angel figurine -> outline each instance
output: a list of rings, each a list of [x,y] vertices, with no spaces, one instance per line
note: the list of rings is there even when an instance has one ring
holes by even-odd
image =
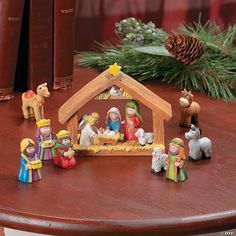
[[[79,144],[85,146],[91,145],[93,144],[92,139],[93,138],[97,135],[99,131],[98,130],[95,125],[98,121],[100,116],[99,115],[97,112],[93,112],[89,115],[85,115],[83,116],[78,128],[79,129],[81,130],[80,138],[79,140]]]

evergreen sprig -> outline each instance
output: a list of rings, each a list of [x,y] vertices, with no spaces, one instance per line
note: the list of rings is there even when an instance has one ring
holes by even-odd
[[[149,22],[145,24],[139,20],[131,17],[131,18],[124,19],[120,21],[121,22],[115,24],[116,27],[115,32],[122,38],[122,42],[125,44],[144,45],[162,45],[167,36],[167,33],[161,29],[156,27],[154,23],[153,22]]]
[[[88,67],[95,67],[101,70],[105,70],[110,65],[115,62],[122,66],[122,71],[133,76],[140,81],[148,79],[157,79],[167,83],[173,83],[179,89],[197,90],[203,93],[208,93],[209,96],[216,99],[222,98],[226,101],[236,101],[236,95],[231,86],[236,82],[236,51],[234,43],[235,37],[236,25],[229,26],[225,31],[213,22],[210,21],[203,25],[199,22],[189,25],[185,24],[180,26],[179,32],[196,37],[205,45],[205,50],[202,56],[194,64],[187,65],[173,58],[164,47],[163,43],[168,35],[161,29],[157,29],[153,23],[145,24],[133,18],[128,18],[116,24],[116,31],[118,36],[122,37],[122,43],[118,45],[96,43],[96,51],[90,52],[81,52],[76,63]],[[144,35],[141,41],[140,35]],[[148,31],[150,27],[152,32]],[[155,31],[155,35],[151,34]]]

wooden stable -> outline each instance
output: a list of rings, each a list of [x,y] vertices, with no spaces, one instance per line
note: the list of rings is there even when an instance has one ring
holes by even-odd
[[[149,108],[152,112],[153,122],[154,144],[164,145],[164,120],[168,121],[172,116],[171,105],[166,101],[161,98],[137,81],[121,71],[120,70],[116,73],[112,73],[110,69],[108,69],[92,80],[82,88],[68,100],[59,108],[58,113],[59,122],[63,124],[67,123],[67,130],[71,132],[71,136],[73,143],[77,143],[78,128],[78,111],[87,103],[105,90],[110,88],[112,86],[116,86],[130,94],[134,99],[142,103]],[[137,150],[132,154],[136,155],[145,155],[145,150]],[[126,155],[125,152],[117,151],[113,155]],[[100,150],[96,155],[103,154]],[[104,155],[108,151],[104,150]],[[111,156],[114,153],[109,152]],[[132,155],[131,151],[128,155]],[[150,154],[150,150],[148,153]]]

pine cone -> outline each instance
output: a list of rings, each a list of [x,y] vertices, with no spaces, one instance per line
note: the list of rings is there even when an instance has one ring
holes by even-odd
[[[164,46],[175,59],[180,61],[186,64],[192,64],[201,56],[204,51],[204,47],[197,38],[183,34],[175,33],[171,33],[168,37],[164,43]]]

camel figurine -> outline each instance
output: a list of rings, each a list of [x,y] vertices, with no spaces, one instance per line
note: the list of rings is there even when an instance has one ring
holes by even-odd
[[[35,94],[32,90],[28,90],[28,91],[23,93],[22,96],[22,108],[23,114],[25,119],[35,118],[36,121],[38,121],[42,119],[44,119],[44,98],[50,96],[50,92],[49,92],[47,87],[47,83],[43,83],[43,84],[38,85],[36,92],[38,94]]]
[[[187,91],[185,88],[182,92],[181,90],[182,97],[179,100],[180,105],[181,109],[180,124],[181,127],[190,127],[192,123],[193,124],[198,124],[198,118],[200,111],[200,106],[197,102],[193,101],[193,93],[192,95],[191,91]]]

